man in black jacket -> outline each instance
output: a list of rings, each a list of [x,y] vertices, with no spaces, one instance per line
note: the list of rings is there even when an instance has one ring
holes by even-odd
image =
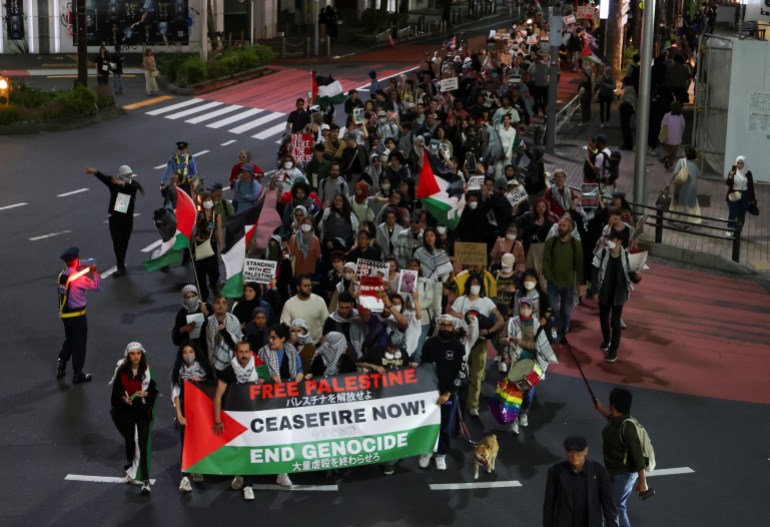
[[[570,436],[564,442],[567,459],[550,467],[547,480],[543,514],[543,527],[572,527],[576,526],[587,527],[619,526],[617,510],[613,499],[609,471],[598,462],[586,459],[588,452],[587,441],[581,436]]]

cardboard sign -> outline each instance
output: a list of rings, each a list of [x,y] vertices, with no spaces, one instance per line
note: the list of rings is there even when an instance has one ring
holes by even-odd
[[[243,275],[244,282],[248,281],[252,281],[263,284],[269,284],[274,280],[277,269],[277,262],[273,261],[247,258],[244,260]]]
[[[455,242],[455,261],[463,265],[480,265],[486,268],[487,266],[487,245],[484,243]]]
[[[358,124],[363,124],[365,121],[365,113],[364,108],[354,108],[353,111],[353,118],[355,123]]]
[[[474,176],[470,176],[468,181],[468,185],[467,190],[481,190],[484,180],[484,175],[476,175]]]
[[[402,270],[399,274],[397,293],[402,294],[410,294],[414,292],[417,286],[418,272],[411,270]]]
[[[313,145],[313,135],[308,133],[297,133],[295,134],[291,134],[291,154],[297,164],[304,164],[310,161],[313,157],[312,149]]]
[[[441,79],[440,84],[440,90],[443,92],[455,90],[459,88],[459,82],[457,77],[450,77],[452,78]]]

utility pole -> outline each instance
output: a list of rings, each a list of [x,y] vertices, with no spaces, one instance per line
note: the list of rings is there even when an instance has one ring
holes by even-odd
[[[644,1],[642,38],[639,49],[641,53],[639,91],[637,98],[636,127],[635,147],[636,151],[634,177],[634,188],[633,199],[635,203],[647,204],[646,166],[647,150],[647,141],[649,129],[649,119],[651,99],[651,78],[652,52],[654,44],[655,16],[655,0],[651,1]]]
[[[78,67],[77,84],[87,86],[87,38],[86,5],[86,0],[77,0],[76,5],[77,37],[77,59]]]
[[[559,74],[559,47],[561,42],[563,25],[562,10],[562,3],[557,3],[553,8],[552,14],[550,18],[550,33],[549,37],[550,55],[549,89],[548,95],[545,146],[546,152],[550,154],[554,153],[556,134],[556,115],[557,111],[556,107],[557,101]]]

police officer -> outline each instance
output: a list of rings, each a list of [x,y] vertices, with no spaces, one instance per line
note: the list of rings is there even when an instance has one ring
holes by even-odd
[[[117,263],[117,269],[113,276],[117,278],[126,274],[125,258],[133,226],[133,214],[137,190],[144,195],[144,190],[140,184],[132,178],[133,173],[130,167],[126,165],[119,166],[117,177],[108,176],[91,167],[86,167],[85,172],[94,175],[107,186],[110,192],[110,199],[108,208],[109,228]]]
[[[176,176],[176,185],[187,193],[192,196],[193,185],[194,181],[198,176],[197,167],[194,157],[188,152],[188,142],[180,141],[176,143],[178,152],[170,157],[160,182],[162,192],[168,186],[171,181],[172,176]]]
[[[58,281],[59,313],[63,323],[65,332],[65,339],[60,352],[57,365],[57,379],[63,378],[66,372],[66,363],[72,358],[74,371],[73,384],[77,384],[90,381],[92,377],[90,373],[83,372],[86,353],[87,337],[86,302],[86,291],[101,291],[101,279],[96,264],[85,265],[81,268],[78,247],[70,247],[63,252],[60,257],[66,264],[67,268],[59,274]],[[90,271],[91,277],[87,276]]]

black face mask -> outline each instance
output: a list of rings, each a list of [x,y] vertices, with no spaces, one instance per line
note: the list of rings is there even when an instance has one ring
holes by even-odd
[[[442,340],[447,341],[451,339],[453,335],[453,331],[443,330],[439,330],[438,335],[438,337]]]

